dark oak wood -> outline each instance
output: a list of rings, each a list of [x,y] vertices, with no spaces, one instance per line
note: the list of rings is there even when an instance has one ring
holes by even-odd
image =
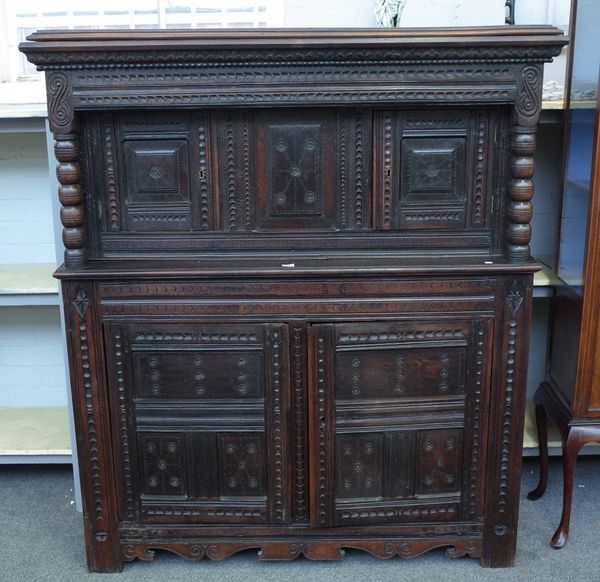
[[[540,110],[542,64],[558,54],[566,39],[551,26],[483,29],[304,31],[37,32],[20,46],[30,60],[47,72],[50,122],[57,141],[66,256],[57,276],[62,279],[71,347],[70,360],[83,483],[86,544],[90,571],[119,571],[126,560],[153,560],[155,549],[169,550],[189,559],[222,559],[244,549],[257,549],[261,560],[341,559],[345,548],[361,549],[381,558],[412,557],[435,548],[446,548],[449,557],[472,556],[488,566],[512,566],[515,556],[522,429],[533,271],[529,249],[535,128]]]

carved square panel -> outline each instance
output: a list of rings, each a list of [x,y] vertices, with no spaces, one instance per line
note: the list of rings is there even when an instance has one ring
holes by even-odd
[[[218,439],[221,479],[221,496],[226,497],[261,497],[266,495],[266,473],[264,435],[260,434],[251,434],[221,433]]]
[[[418,437],[416,492],[418,496],[443,495],[459,493],[462,487],[462,430],[456,429],[420,431]]]
[[[139,437],[140,456],[142,460],[141,471],[141,478],[143,495],[147,497],[165,496],[174,497],[186,496],[186,477],[185,464],[184,437],[178,434],[142,433]]]
[[[185,140],[173,139],[149,140],[128,140],[124,142],[125,158],[125,171],[127,187],[127,199],[129,203],[142,204],[154,201],[159,202],[171,201],[175,202],[188,201],[189,197],[187,144]]]
[[[383,459],[384,453],[384,435],[380,433],[366,433],[364,434],[343,434],[336,437],[335,451],[336,465],[336,498],[376,498],[382,496]]]
[[[402,142],[402,176],[401,199],[403,203],[441,202],[446,203],[460,201],[465,199],[466,193],[464,189],[466,169],[464,155],[465,147],[465,138],[452,137],[441,137],[439,138],[405,138]]]

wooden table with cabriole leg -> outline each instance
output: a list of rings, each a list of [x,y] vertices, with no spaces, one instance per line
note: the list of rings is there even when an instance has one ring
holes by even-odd
[[[600,18],[600,4],[583,2],[578,4],[573,20],[571,66],[566,93],[566,154],[559,255],[557,269],[558,280],[552,310],[550,348],[547,376],[535,395],[540,454],[540,481],[538,487],[529,493],[528,499],[539,499],[545,492],[548,477],[547,422],[548,415],[558,426],[562,435],[564,474],[564,495],[561,521],[551,541],[553,547],[562,548],[568,539],[576,458],[584,444],[600,441],[600,344],[599,340],[600,276],[600,107],[597,94],[600,50],[587,51],[586,46],[598,46],[593,24]],[[583,63],[590,79],[571,73],[578,70]]]

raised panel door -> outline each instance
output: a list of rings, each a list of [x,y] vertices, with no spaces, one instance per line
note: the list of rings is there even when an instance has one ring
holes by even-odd
[[[253,524],[285,524],[289,519],[287,410],[289,393],[288,337],[287,326],[280,324],[181,324],[159,323],[106,323],[105,333],[109,362],[110,396],[115,436],[118,443],[118,485],[122,492],[120,514],[122,521]]]
[[[314,476],[312,494],[312,526],[341,526],[478,519],[483,514],[481,485],[484,464],[490,344],[490,319],[445,319],[429,320],[316,325],[312,328],[311,349],[313,369],[310,410],[312,472]]]

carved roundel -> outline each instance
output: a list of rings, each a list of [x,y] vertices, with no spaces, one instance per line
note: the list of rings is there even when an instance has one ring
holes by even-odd
[[[159,179],[162,175],[162,171],[160,167],[156,165],[153,165],[149,170],[149,174],[151,178],[155,179]]]

